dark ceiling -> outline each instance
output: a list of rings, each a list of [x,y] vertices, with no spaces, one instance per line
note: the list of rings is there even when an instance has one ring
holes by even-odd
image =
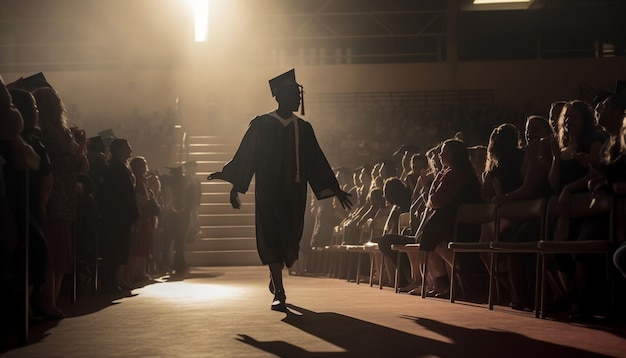
[[[626,30],[624,20],[626,1],[578,0],[534,0],[527,10],[505,11],[463,11],[464,0],[237,0],[215,2],[231,6],[229,14],[221,13],[212,20],[216,30],[210,43],[202,50],[194,49],[193,36],[190,13],[181,0],[109,0],[95,1],[73,0],[0,0],[0,71],[69,68],[75,69],[126,66],[178,66],[183,53],[193,51],[208,54],[218,48],[221,56],[244,61],[270,62],[278,56],[290,57],[305,56],[309,64],[431,62],[447,61],[452,56],[460,61],[625,56]]]

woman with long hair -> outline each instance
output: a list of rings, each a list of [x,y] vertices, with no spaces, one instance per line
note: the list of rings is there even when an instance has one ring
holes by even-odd
[[[424,214],[424,220],[418,232],[420,236],[421,250],[426,251],[434,251],[435,255],[428,255],[428,263],[433,289],[428,292],[428,296],[441,297],[449,297],[449,281],[447,274],[446,264],[451,267],[452,257],[451,251],[447,248],[448,242],[452,241],[454,236],[454,222],[458,205],[462,203],[472,203],[481,201],[481,185],[477,177],[466,146],[463,141],[455,139],[449,139],[443,142],[439,156],[442,168],[437,174],[430,188],[426,206],[428,212]],[[460,239],[467,242],[478,241],[480,233],[480,227],[471,225],[462,229],[464,234]]]

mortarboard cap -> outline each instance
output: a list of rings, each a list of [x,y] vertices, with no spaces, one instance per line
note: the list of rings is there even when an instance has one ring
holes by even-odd
[[[269,85],[271,90],[272,96],[276,96],[279,89],[286,86],[301,86],[296,82],[295,75],[295,69],[292,69],[276,77],[269,80]]]
[[[173,175],[177,174],[179,175],[183,173],[183,166],[181,165],[173,164],[173,165],[166,167],[171,172],[169,173]]]
[[[106,130],[98,132],[98,135],[102,140],[107,149],[110,144],[116,137],[114,134],[112,129],[106,129]]]
[[[48,87],[53,88],[47,80],[42,72],[33,75],[25,78],[21,78],[6,86],[10,88],[15,88],[22,89],[27,91],[32,92],[40,88]]]
[[[91,137],[87,139],[87,150],[90,152],[97,152],[104,153],[107,146],[105,144],[103,140],[100,136],[94,136],[96,137]]]

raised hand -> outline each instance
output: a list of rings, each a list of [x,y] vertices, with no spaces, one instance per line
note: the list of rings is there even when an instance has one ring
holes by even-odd
[[[216,173],[211,173],[211,174],[207,176],[207,180],[210,180],[219,179],[223,180],[223,177],[222,172],[214,172]]]
[[[230,192],[230,202],[231,206],[235,209],[240,209],[241,205],[241,202],[238,196],[238,192],[236,191],[234,187],[233,187]]]
[[[337,199],[341,204],[344,210],[346,209],[350,210],[351,209],[353,204],[352,203],[349,198],[352,195],[348,193],[340,189],[334,193]]]

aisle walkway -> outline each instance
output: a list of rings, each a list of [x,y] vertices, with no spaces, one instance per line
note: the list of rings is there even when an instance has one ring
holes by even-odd
[[[267,289],[268,274],[265,267],[195,268],[184,281],[158,282],[133,291],[133,295],[111,301],[111,297],[83,297],[74,306],[66,308],[67,317],[54,326],[38,325],[33,332],[35,341],[27,346],[3,352],[6,357],[338,357],[522,357],[531,358],[534,353],[546,357],[626,356],[626,328],[605,326],[592,328],[548,320],[535,319],[531,314],[520,313],[501,307],[490,313],[484,306],[448,302],[437,299],[424,299],[404,294],[395,294],[392,289],[379,289],[330,278],[288,276],[285,281],[290,312],[286,314],[269,310],[271,296]]]

